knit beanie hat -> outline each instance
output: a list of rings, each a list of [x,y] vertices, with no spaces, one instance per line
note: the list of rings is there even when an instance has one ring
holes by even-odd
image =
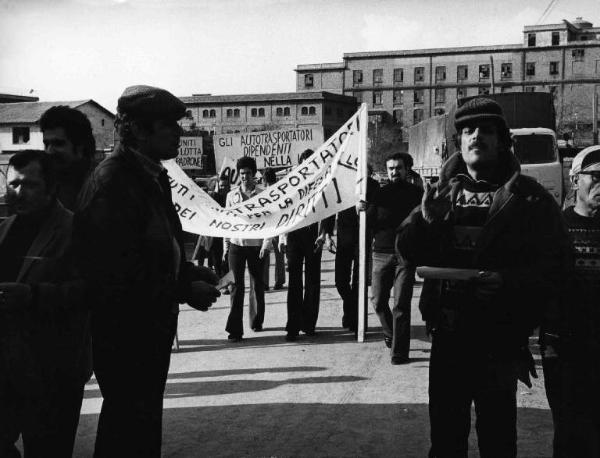
[[[482,97],[476,97],[469,100],[457,109],[455,113],[455,126],[458,132],[467,124],[476,121],[493,120],[504,130],[508,130],[508,128],[502,109],[498,103],[490,99]]]

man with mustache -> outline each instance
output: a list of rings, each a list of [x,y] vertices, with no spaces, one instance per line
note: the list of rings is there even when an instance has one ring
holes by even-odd
[[[555,307],[563,270],[562,256],[567,242],[558,207],[550,194],[534,180],[520,174],[520,167],[511,151],[511,136],[500,106],[488,98],[473,98],[457,109],[455,116],[458,151],[443,164],[438,185],[426,189],[421,204],[404,223],[396,240],[396,248],[403,257],[418,266],[437,267],[425,280],[421,294],[420,308],[432,341],[429,380],[429,404],[431,444],[430,457],[467,457],[471,404],[475,404],[478,443],[481,457],[516,457],[516,392],[518,378],[530,386],[529,373],[535,374],[533,360],[527,348],[529,335]]]

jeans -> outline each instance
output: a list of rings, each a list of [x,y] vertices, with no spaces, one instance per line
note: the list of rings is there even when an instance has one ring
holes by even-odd
[[[392,340],[391,353],[393,357],[408,358],[410,347],[410,327],[411,305],[415,273],[415,269],[403,264],[396,254],[373,252],[372,257],[372,302],[374,309],[380,320],[385,337]],[[391,312],[389,306],[390,290],[394,288],[394,302]]]
[[[312,333],[315,329],[319,311],[322,249],[318,249],[315,253],[313,244],[303,243],[299,241],[288,241],[287,254],[289,274],[289,283],[287,301],[288,320],[286,327],[286,331],[291,334],[297,334],[301,329]],[[304,267],[304,285],[302,277],[303,265]]]
[[[244,275],[246,264],[252,281],[254,282],[254,291],[255,301],[250,301],[249,312],[249,320],[251,328],[262,326],[264,320],[265,306],[263,275],[263,260],[259,258],[260,250],[261,246],[242,246],[231,244],[229,251],[229,268],[233,273],[234,279],[234,283],[231,288],[231,293],[230,297],[231,307],[225,330],[232,335],[241,337],[243,334],[243,307],[245,291]]]

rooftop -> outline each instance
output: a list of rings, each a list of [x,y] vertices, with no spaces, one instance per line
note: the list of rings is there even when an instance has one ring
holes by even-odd
[[[321,91],[316,91],[312,92],[301,92],[279,93],[227,95],[207,95],[184,97],[178,97],[186,105],[195,104],[228,104],[276,102],[305,101],[326,100],[345,101],[349,101],[352,97]]]
[[[5,103],[0,104],[0,123],[37,123],[45,111],[54,106],[62,105],[67,106],[72,108],[76,108],[90,102],[106,112],[112,116],[114,116],[111,112],[100,105],[92,99],[87,100],[69,101],[35,102]]]

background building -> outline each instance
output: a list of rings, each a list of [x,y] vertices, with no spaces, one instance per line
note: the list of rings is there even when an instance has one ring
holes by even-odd
[[[0,154],[10,154],[20,150],[29,149],[44,149],[42,134],[39,124],[39,120],[44,112],[51,107],[59,105],[65,105],[83,112],[90,121],[95,139],[97,151],[113,150],[114,142],[114,114],[91,99],[79,101],[34,102],[0,103]]]
[[[580,146],[592,143],[593,104],[600,93],[600,28],[595,28],[591,23],[578,18],[574,22],[564,21],[559,24],[525,26],[522,44],[391,51],[345,53],[341,63],[297,65],[297,91],[323,91],[354,96],[359,103],[367,102],[371,121],[394,123],[406,128],[426,118],[447,112],[457,98],[493,92],[530,91],[545,91],[554,94],[559,134],[569,133]]]
[[[303,92],[213,96],[209,94],[202,94],[179,98],[188,106],[188,116],[181,122],[185,130],[199,129],[216,134],[258,131],[289,127],[323,127],[325,138],[329,137],[349,118],[355,113],[357,106],[355,98],[350,95],[335,94],[323,91]]]

